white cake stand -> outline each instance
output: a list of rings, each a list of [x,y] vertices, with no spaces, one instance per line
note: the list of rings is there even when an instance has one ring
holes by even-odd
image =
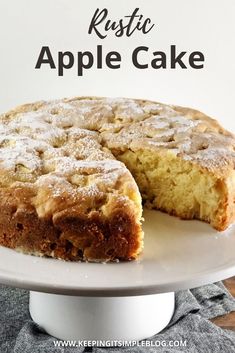
[[[159,212],[146,210],[144,215],[145,219],[145,249],[138,261],[102,264],[94,263],[74,263],[44,258],[39,258],[21,254],[0,246],[0,282],[12,286],[30,289],[30,311],[32,318],[50,334],[61,339],[72,340],[140,340],[151,336],[162,330],[169,322],[174,311],[174,291],[190,288],[220,280],[235,275],[235,225],[221,233],[216,231],[206,224],[198,221],[183,221]]]

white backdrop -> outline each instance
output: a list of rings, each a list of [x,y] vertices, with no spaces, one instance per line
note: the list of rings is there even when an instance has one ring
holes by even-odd
[[[176,0],[141,0],[137,1],[131,0],[68,0],[0,0],[0,113],[18,104],[38,100],[77,95],[122,96],[145,98],[197,108],[218,119],[229,129],[235,131],[234,105],[235,101],[235,0]],[[75,68],[67,71],[63,77],[58,77],[56,70],[51,70],[45,66],[38,70],[34,69],[42,45],[48,45],[54,53],[67,50],[75,52],[87,50],[94,51],[98,44],[102,44],[105,51],[116,50],[122,54],[122,68],[118,70],[103,69],[103,70],[92,69],[85,71],[83,77],[77,77]],[[134,68],[129,59],[131,51],[139,45],[149,46],[151,51],[161,50],[168,52],[171,44],[175,44],[180,51],[186,50],[190,51],[199,50],[205,54],[205,68],[201,70],[192,69],[140,70]],[[110,33],[105,40],[98,39],[95,35],[87,35],[89,21],[97,7],[108,7],[110,18],[115,19],[131,14],[135,7],[139,7],[141,13],[153,20],[156,26],[147,36],[137,32],[131,38],[117,38]]]

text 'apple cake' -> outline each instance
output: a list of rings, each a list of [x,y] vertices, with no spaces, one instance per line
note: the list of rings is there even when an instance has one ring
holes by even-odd
[[[142,207],[142,199],[147,207],[158,209],[185,219],[199,219],[209,223],[218,230],[224,230],[233,222],[235,215],[234,199],[235,191],[234,159],[235,137],[225,130],[214,120],[195,110],[162,104],[144,100],[79,97],[24,105],[0,116],[0,244],[26,253],[49,256],[69,260],[105,261],[118,259],[123,260],[136,258],[143,248],[143,232],[141,227]]]

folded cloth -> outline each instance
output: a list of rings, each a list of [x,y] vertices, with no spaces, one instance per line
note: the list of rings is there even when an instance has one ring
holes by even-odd
[[[185,291],[180,291],[176,293],[176,303],[175,312],[169,325],[160,333],[148,339],[141,342],[141,346],[102,348],[94,347],[92,348],[55,346],[56,339],[48,335],[31,320],[28,310],[28,292],[24,290],[0,286],[0,353],[6,353],[78,353],[82,352],[105,353],[117,353],[121,352],[128,353],[177,353],[181,352],[196,353],[235,353],[235,332],[219,328],[208,320],[217,316],[223,315],[235,310],[235,300],[226,289],[221,282]]]

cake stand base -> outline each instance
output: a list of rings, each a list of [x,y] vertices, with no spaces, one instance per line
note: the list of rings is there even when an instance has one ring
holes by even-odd
[[[30,313],[33,320],[49,334],[57,338],[64,340],[102,341],[119,340],[133,340],[138,341],[150,337],[159,332],[169,323],[174,311],[174,292],[149,295],[122,297],[92,297],[72,296],[49,294],[31,291],[30,294]]]

